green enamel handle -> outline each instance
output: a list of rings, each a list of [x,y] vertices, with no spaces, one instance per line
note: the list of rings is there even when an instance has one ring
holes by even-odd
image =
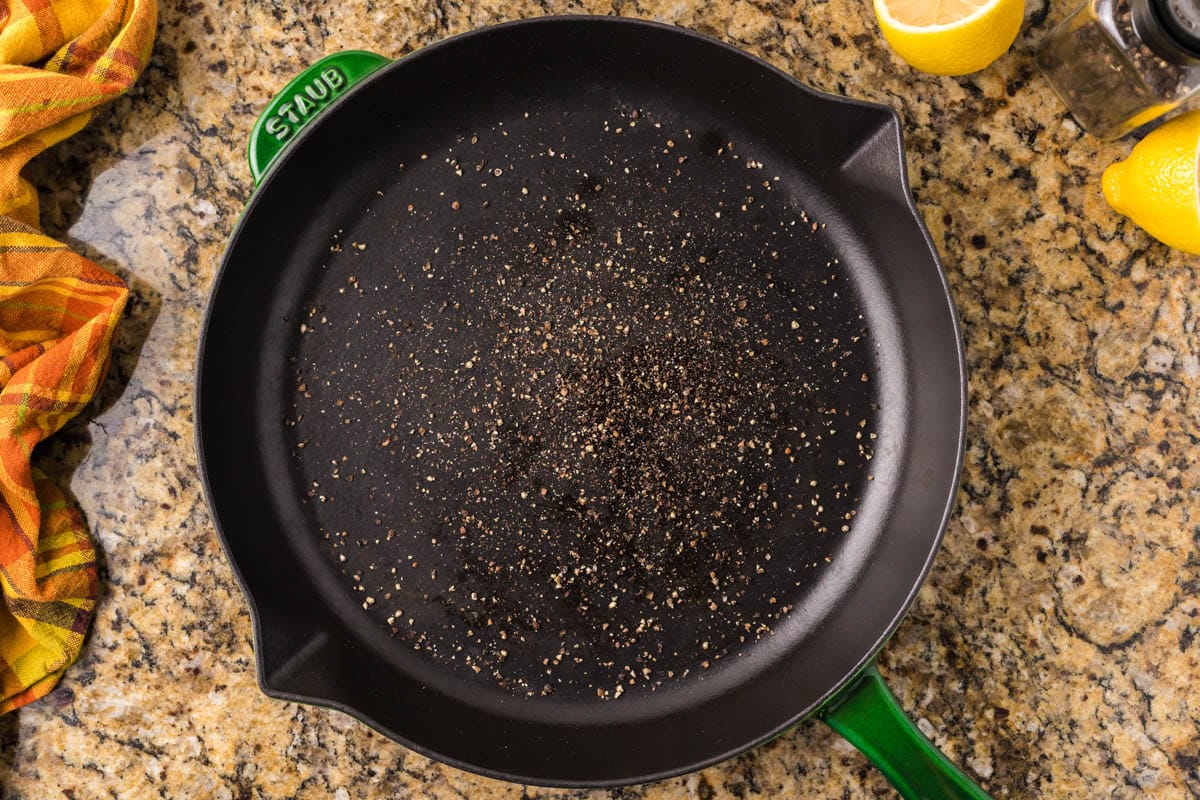
[[[323,58],[304,70],[275,96],[260,115],[251,132],[248,153],[249,166],[256,186],[260,183],[274,161],[303,128],[312,122],[333,102],[361,80],[391,62],[386,57],[364,51],[344,51]]]
[[[973,782],[926,738],[907,716],[873,664],[839,693],[819,714],[819,718],[857,748],[883,773],[906,800],[989,800],[989,796]]]

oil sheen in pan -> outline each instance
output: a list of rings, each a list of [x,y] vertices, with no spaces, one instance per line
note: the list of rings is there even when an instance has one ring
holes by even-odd
[[[294,402],[284,423],[302,496],[348,594],[402,646],[468,679],[521,695],[596,699],[664,689],[747,649],[803,601],[841,538],[848,535],[870,472],[877,406],[872,350],[856,291],[821,228],[766,164],[713,132],[689,130],[684,122],[654,108],[596,104],[569,114],[515,114],[397,164],[353,228],[333,232],[320,278],[292,320],[298,332],[290,366]]]

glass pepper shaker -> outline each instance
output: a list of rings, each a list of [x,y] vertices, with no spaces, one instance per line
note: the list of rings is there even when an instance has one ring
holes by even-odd
[[[1100,138],[1116,138],[1175,108],[1200,89],[1200,0],[1089,0],[1050,33],[1038,51],[1037,62],[1084,130]]]

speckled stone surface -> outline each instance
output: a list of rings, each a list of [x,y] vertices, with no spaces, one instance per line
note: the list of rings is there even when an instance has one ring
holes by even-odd
[[[525,0],[266,2],[164,0],[155,58],[135,91],[102,113],[87,130],[36,161],[31,174],[43,191],[44,225],[129,280],[136,296],[118,338],[114,368],[92,419],[73,424],[44,449],[40,461],[78,496],[105,555],[105,588],[85,654],[48,699],[0,719],[0,798],[642,798],[887,797],[886,783],[854,750],[813,722],[764,747],[697,775],[616,792],[562,793],[483,780],[414,755],[343,714],[269,700],[256,688],[248,611],[218,544],[201,493],[192,443],[192,371],[202,310],[224,243],[252,187],[241,153],[256,112],[287,78],[323,54],[357,46],[397,56],[456,32],[504,19],[555,12],[621,13],[686,25],[743,47],[822,89],[887,103],[903,117],[914,194],[948,268],[963,320],[971,371],[969,445],[959,507],[930,580],[881,661],[884,674],[926,731],[997,797],[1200,798],[1200,468],[1200,261],[1167,250],[1107,209],[1099,191],[1100,171],[1129,148],[1129,142],[1101,144],[1082,135],[1034,69],[1031,48],[1073,3],[1027,0],[1027,21],[1014,49],[987,71],[964,80],[923,76],[904,67],[882,44],[868,4],[857,0],[531,3]]]

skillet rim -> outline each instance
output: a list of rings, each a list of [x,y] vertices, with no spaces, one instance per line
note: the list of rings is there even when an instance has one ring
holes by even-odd
[[[874,660],[901,623],[927,579],[955,509],[965,454],[967,422],[967,381],[965,351],[961,323],[945,269],[913,197],[910,186],[900,116],[894,109],[879,103],[854,99],[813,89],[785,71],[731,44],[683,27],[640,18],[605,15],[564,14],[524,18],[486,26],[444,38],[399,57],[361,80],[326,107],[321,115],[306,125],[269,166],[260,183],[254,188],[225,247],[206,300],[197,351],[193,397],[194,442],[204,498],[223,551],[246,601],[252,622],[257,682],[262,692],[272,698],[339,710],[405,747],[441,763],[479,775],[536,786],[567,788],[612,788],[662,780],[694,772],[753,749],[821,711]],[[594,780],[557,780],[550,777],[531,777],[475,765],[421,746],[371,718],[369,713],[336,700],[271,687],[264,672],[266,646],[260,607],[236,560],[230,540],[213,495],[204,443],[203,375],[213,313],[237,243],[250,226],[254,210],[265,189],[301,148],[292,145],[310,136],[358,92],[415,59],[512,28],[563,23],[641,27],[681,36],[750,61],[821,103],[847,105],[879,114],[888,130],[888,153],[900,159],[898,174],[904,204],[925,245],[940,284],[953,329],[959,391],[956,451],[946,501],[926,558],[902,604],[896,610],[876,641],[847,673],[813,703],[790,716],[787,721],[753,739],[711,757],[630,778]]]

